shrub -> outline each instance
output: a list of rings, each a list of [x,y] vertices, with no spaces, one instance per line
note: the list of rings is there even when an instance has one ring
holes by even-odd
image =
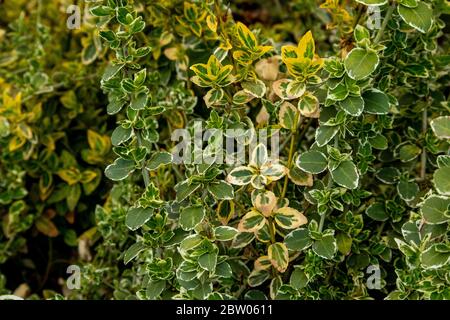
[[[42,149],[48,148],[41,133],[47,122],[33,114],[18,121],[0,112],[2,139],[2,167],[20,166],[16,171],[6,170],[14,184],[6,183],[11,198],[1,213],[9,217],[23,215],[21,233],[34,223],[38,230],[49,226],[46,205],[65,216],[76,208],[87,214],[95,209],[95,227],[77,238],[79,244],[96,246],[93,261],[84,263],[80,289],[66,294],[69,298],[176,299],[448,299],[450,195],[448,35],[445,30],[449,4],[441,0],[389,0],[260,2],[238,1],[230,6],[219,0],[179,1],[146,1],[96,0],[90,11],[96,18],[96,29],[87,29],[81,44],[95,46],[96,55],[74,69],[85,74],[105,67],[98,85],[88,85],[81,80],[79,91],[67,90],[58,101],[51,92],[41,104],[49,107],[60,103],[75,113],[64,127],[67,143],[56,143],[53,154],[63,165],[36,173],[33,168],[48,167],[49,158],[41,158],[36,147],[25,157],[34,126]],[[26,190],[39,178],[46,180],[44,173],[62,180],[56,190],[38,206]],[[91,194],[84,185],[105,182],[97,168],[105,165],[104,176],[115,183],[112,189]],[[20,79],[7,74],[5,83],[12,82],[16,91],[33,89],[35,85],[27,86],[28,75]],[[4,94],[2,111],[22,105],[18,95]],[[70,130],[75,130],[87,130],[87,138],[71,149]],[[75,106],[92,97],[92,90],[98,97],[84,113]],[[84,186],[82,202],[70,202],[67,194],[79,193]],[[22,106],[35,106],[44,96],[31,90],[33,102]],[[40,215],[25,214],[27,204],[41,209]],[[271,143],[254,139],[263,132]],[[110,140],[115,159],[109,162]],[[48,131],[60,133],[50,121]],[[100,87],[108,101],[96,93]],[[106,50],[95,40],[98,34]],[[19,153],[9,146],[20,145]],[[112,118],[107,122],[103,110]],[[19,156],[25,161],[10,160]],[[104,137],[108,130],[111,140]]]

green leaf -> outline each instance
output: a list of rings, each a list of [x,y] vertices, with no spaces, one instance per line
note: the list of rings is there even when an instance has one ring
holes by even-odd
[[[290,277],[290,281],[289,284],[294,288],[297,290],[300,290],[307,286],[309,280],[308,277],[303,270],[297,267],[298,268],[295,268]]]
[[[216,104],[220,104],[225,93],[224,93],[223,89],[219,88],[212,88],[214,89],[210,89],[204,97],[205,104],[209,107],[210,107]]]
[[[325,259],[332,259],[335,253],[336,253],[337,247],[335,239],[333,235],[324,235],[321,240],[316,241],[313,243],[312,250],[319,256]]]
[[[145,108],[147,104],[148,98],[148,97],[147,93],[143,92],[140,92],[136,97],[132,99],[130,106],[133,110],[141,110]]]
[[[450,167],[450,155],[440,155],[437,157],[437,161],[436,161],[439,168]]]
[[[216,240],[221,241],[228,241],[234,239],[235,237],[239,232],[238,230],[232,227],[226,226],[219,226],[214,229],[214,233]]]
[[[354,29],[354,37],[357,43],[359,44],[365,41],[370,40],[370,34],[368,29],[358,24]]]
[[[286,245],[289,250],[297,251],[301,251],[311,246],[313,242],[310,236],[309,230],[308,229],[300,228],[302,229],[298,229],[291,232],[286,236],[284,241]]]
[[[255,237],[254,233],[252,232],[241,232],[233,239],[231,247],[234,248],[243,248],[249,244]]]
[[[319,147],[322,147],[328,144],[333,138],[339,130],[339,126],[330,126],[320,125],[316,130],[315,135],[315,139]]]
[[[228,175],[226,179],[229,183],[236,185],[246,185],[250,183],[253,176],[253,172],[251,168],[244,166],[241,166],[234,168]]]
[[[116,100],[110,100],[109,104],[107,106],[107,112],[109,115],[113,115],[117,113],[122,109],[125,104],[125,101],[123,100],[118,99]]]
[[[66,201],[68,208],[70,211],[74,211],[79,200],[81,196],[81,188],[80,184],[77,183],[77,184],[70,186],[69,187],[69,191],[67,196]]]
[[[399,178],[400,177],[400,173],[398,169],[393,167],[384,167],[386,168],[382,168],[375,174],[378,179],[384,183],[389,184],[394,184]]]
[[[137,207],[139,208],[130,208],[127,213],[125,223],[129,229],[134,230],[132,231],[136,230],[142,226],[150,219],[153,214],[153,208],[143,208]]]
[[[438,192],[439,194],[444,195],[450,195],[450,167],[443,167],[436,170],[433,175],[433,181],[435,188]]]
[[[215,250],[214,252],[208,253],[206,253],[200,256],[198,259],[199,266],[207,271],[212,272],[214,272],[216,267],[217,261],[217,253]]]
[[[307,220],[303,213],[293,208],[287,207],[277,208],[273,215],[275,221],[277,225],[284,229],[295,229],[302,225],[305,225],[307,222]]]
[[[90,64],[95,61],[95,60],[98,56],[99,51],[95,43],[92,43],[90,44],[82,50],[82,63],[86,65]]]
[[[319,101],[317,97],[308,92],[307,92],[300,98],[297,105],[298,109],[300,112],[300,114],[306,117],[310,117],[315,118],[319,116]]]
[[[266,86],[263,81],[262,81],[258,79],[254,79],[256,80],[249,81],[245,81],[241,83],[243,89],[248,93],[254,96],[254,97],[261,98],[265,95],[266,90]]]
[[[0,138],[3,138],[9,135],[10,133],[10,124],[8,120],[5,118],[6,117],[0,116]]]
[[[254,96],[244,90],[240,90],[233,95],[233,104],[240,105],[247,103],[253,99],[254,99]]]
[[[180,249],[182,252],[186,252],[190,250],[192,250],[199,246],[203,242],[204,238],[201,236],[197,234],[193,234],[186,237],[180,244]]]
[[[302,81],[296,81],[294,80],[289,82],[286,88],[286,94],[287,94],[289,98],[296,98],[301,96],[305,93],[306,87],[305,83]]]
[[[399,14],[404,21],[409,25],[419,31],[423,33],[427,33],[430,29],[432,25],[433,21],[433,11],[428,4],[422,1],[421,0],[415,8],[410,8],[402,5],[398,5],[397,9]]]
[[[418,6],[418,1],[421,1],[419,0],[399,0],[398,3],[402,5],[407,7],[414,8]]]
[[[414,159],[419,155],[420,155],[422,151],[418,146],[411,144],[405,144],[400,147],[399,152],[399,157],[402,162],[408,162]]]
[[[103,82],[107,81],[114,77],[125,65],[126,64],[117,64],[115,65],[108,65],[103,74],[102,81]]]
[[[259,290],[252,289],[252,290],[247,291],[244,296],[244,300],[267,300],[267,298],[265,294]]]
[[[242,217],[238,226],[238,230],[241,232],[255,232],[259,230],[265,225],[266,221],[266,220],[262,214],[254,209],[253,209]]]
[[[142,242],[137,242],[128,248],[124,255],[124,263],[127,264],[132,260],[141,252],[146,249],[146,245]]]
[[[335,170],[331,171],[331,175],[334,181],[339,185],[345,187],[349,189],[353,189],[357,188],[359,181],[359,176],[356,165],[351,161],[347,160],[342,162]]]
[[[378,55],[373,51],[368,49],[358,48],[353,48],[347,56],[344,62],[345,69],[350,77],[355,80],[360,80],[365,78],[368,76],[377,68],[379,61]]]
[[[119,158],[114,161],[114,163],[106,167],[105,172],[106,177],[114,181],[117,181],[122,180],[128,177],[135,169],[135,162],[132,160],[125,159],[121,158]]]
[[[197,183],[190,183],[188,180],[180,182],[174,188],[177,194],[176,193],[176,198],[178,202],[180,202],[184,200],[192,194],[198,189],[200,188],[201,184]]]
[[[255,166],[259,168],[263,165],[268,161],[268,156],[267,147],[263,143],[259,143],[253,150],[251,155],[250,164],[251,166]]]
[[[353,116],[357,116],[361,115],[364,109],[364,100],[359,96],[348,96],[347,98],[339,103],[340,107],[348,114]]]
[[[254,269],[250,274],[247,279],[249,287],[255,287],[259,286],[271,277],[270,273],[266,270],[258,270]]]
[[[233,275],[233,271],[228,263],[224,262],[222,262],[216,266],[215,273],[217,276],[225,278],[231,278]]]
[[[366,209],[366,214],[371,218],[376,221],[385,221],[389,218],[386,212],[384,203],[377,202],[372,204]]]
[[[281,243],[277,243],[271,244],[268,249],[268,256],[273,266],[280,272],[284,272],[287,268],[289,263],[289,259],[288,250],[285,244]]]
[[[111,141],[114,146],[118,146],[124,142],[125,142],[130,139],[133,133],[133,131],[132,127],[126,128],[121,127],[123,126],[118,126],[113,132],[111,136]]]
[[[323,172],[327,167],[328,161],[325,155],[318,151],[308,151],[299,155],[296,161],[296,165],[301,169],[306,172],[316,174]]]
[[[344,255],[348,255],[351,251],[352,243],[352,239],[348,234],[341,232],[336,236],[337,247],[340,253],[341,253]]]
[[[440,244],[434,244],[420,254],[420,259],[422,266],[426,269],[437,269],[446,266],[450,263],[450,250],[447,246],[446,250],[439,250],[446,245]]]
[[[225,200],[229,200],[234,199],[234,191],[232,185],[224,181],[215,181],[207,185],[208,192],[209,191],[216,199]]]
[[[284,128],[289,130],[293,130],[296,128],[297,124],[297,115],[299,111],[290,103],[286,101],[281,106],[279,112],[279,117],[280,125]]]
[[[172,162],[173,158],[172,154],[167,152],[159,151],[161,152],[155,152],[149,160],[146,167],[148,170],[153,171],[159,168],[160,166],[169,164]]]
[[[380,150],[386,150],[388,147],[388,141],[386,137],[380,134],[377,134],[377,135],[368,139],[368,141],[373,148]]]
[[[205,211],[201,205],[197,205],[193,206],[187,207],[181,210],[179,221],[180,225],[183,229],[184,230],[188,231],[193,229],[203,221],[205,215]]]
[[[164,290],[166,286],[166,281],[164,280],[152,280],[148,282],[146,290],[146,295],[149,300],[153,300],[157,298]]]
[[[421,209],[421,213],[423,217],[428,224],[440,224],[448,222],[450,219],[449,207],[450,205],[450,199],[443,196],[432,195],[426,199],[422,204]]]
[[[90,13],[95,16],[107,16],[114,13],[114,10],[107,6],[96,6],[90,9]]]
[[[408,221],[403,225],[401,229],[403,237],[405,238],[406,243],[409,243],[408,244],[412,242],[418,245],[420,244],[421,240],[421,236],[419,228],[416,222],[410,221]]]
[[[387,3],[387,0],[357,0],[355,1],[365,5],[370,6],[379,6],[383,5]]]
[[[389,100],[388,96],[384,93],[380,91],[375,89],[370,90],[366,91],[361,95],[364,101],[364,111],[371,114],[388,114],[390,107]]]
[[[436,136],[440,139],[450,139],[450,116],[442,116],[431,120],[430,124],[432,129]]]
[[[397,186],[397,190],[400,197],[405,201],[411,201],[415,199],[419,191],[419,186],[414,182],[404,181],[400,181]]]

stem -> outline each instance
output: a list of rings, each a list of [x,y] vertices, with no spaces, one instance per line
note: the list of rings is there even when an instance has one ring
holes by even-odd
[[[38,31],[39,26],[40,28],[41,22],[42,5],[42,0],[38,0],[37,3],[37,9],[36,26],[36,30]]]
[[[150,183],[150,178],[146,168],[145,161],[145,159],[142,164],[141,170],[145,186],[147,188]],[[136,130],[136,135],[138,143],[139,146],[143,146],[141,132],[138,130]]]
[[[378,229],[377,234],[377,238],[379,238],[384,228],[385,224],[385,223],[384,221]]]
[[[322,232],[325,220],[326,214],[325,212],[322,216],[321,214],[318,230],[320,232]],[[328,179],[327,184],[327,189],[331,189],[333,185],[333,180],[330,173],[327,174]],[[337,148],[338,146],[338,142],[337,135],[335,135],[334,140],[334,147]],[[330,214],[333,210],[331,208]]]
[[[269,217],[268,221],[269,223],[269,229],[270,233],[271,241],[272,244],[276,242],[275,239],[274,226],[272,218]]]
[[[425,180],[426,171],[427,155],[426,149],[425,146],[425,140],[423,144],[423,148],[421,156],[421,164],[420,179],[421,181]],[[427,114],[427,107],[425,106],[423,111],[422,114],[422,133],[424,138],[427,130],[427,121],[428,123]]]
[[[295,123],[294,124],[294,128],[292,132],[290,144],[288,159],[287,167],[289,171],[291,169],[294,151],[296,137],[297,129],[297,125],[300,119],[300,115],[299,111],[296,115]],[[288,174],[286,174],[282,191],[281,196],[281,198],[284,198],[287,191],[288,182],[289,178],[288,179]]]
[[[352,30],[353,29],[358,25],[358,23],[362,16],[363,10],[363,5],[359,4],[358,3],[357,13],[356,20],[355,18],[354,22],[352,26]]]
[[[388,9],[388,10],[381,26],[374,40],[374,42],[375,44],[379,42],[384,33],[384,31],[388,23],[395,8],[395,0]]]

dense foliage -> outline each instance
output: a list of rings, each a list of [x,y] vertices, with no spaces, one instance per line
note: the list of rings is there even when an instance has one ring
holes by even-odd
[[[91,12],[74,30],[61,22],[70,0],[2,2],[0,9],[0,216],[3,222],[0,237],[0,294],[14,293],[33,298],[106,299],[450,299],[450,135],[448,14],[450,9],[446,0],[295,0],[291,1],[151,0],[94,0],[76,3],[80,12]],[[81,266],[81,287],[69,291],[64,283],[68,264]],[[259,132],[266,132],[275,144],[254,142]],[[243,163],[229,161],[243,154]],[[201,138],[180,145],[188,137]],[[231,140],[236,144],[230,150],[225,143]],[[204,129],[217,134],[202,136]]]

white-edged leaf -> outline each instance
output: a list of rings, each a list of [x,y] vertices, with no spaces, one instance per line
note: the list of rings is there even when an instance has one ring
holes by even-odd
[[[331,171],[331,175],[334,181],[339,185],[345,187],[349,189],[353,189],[357,188],[359,181],[359,176],[358,171],[356,165],[351,161],[348,160],[341,162],[335,170]]]
[[[379,61],[378,56],[376,52],[368,49],[358,48],[353,48],[347,56],[344,62],[345,69],[350,77],[355,80],[360,80],[365,78],[375,71],[378,65]]]
[[[432,129],[436,136],[440,139],[450,139],[450,116],[441,116],[431,120],[430,125]]]
[[[296,165],[301,169],[306,172],[314,174],[318,174],[322,172],[327,168],[328,162],[326,156],[322,153],[318,151],[313,150],[309,151],[300,154],[296,161]]]
[[[127,213],[125,221],[126,226],[133,231],[136,230],[146,223],[151,217],[153,214],[153,208],[144,208],[139,207],[135,208],[130,208]]]
[[[433,11],[427,3],[420,1],[417,7],[411,8],[405,6],[399,5],[397,7],[398,12],[402,19],[409,25],[419,31],[423,33],[427,33],[430,29],[433,23]]]
[[[200,205],[196,205],[194,206],[186,207],[181,210],[179,220],[180,226],[184,229],[182,230],[188,231],[193,229],[202,222],[205,215],[205,213],[204,208]]]

